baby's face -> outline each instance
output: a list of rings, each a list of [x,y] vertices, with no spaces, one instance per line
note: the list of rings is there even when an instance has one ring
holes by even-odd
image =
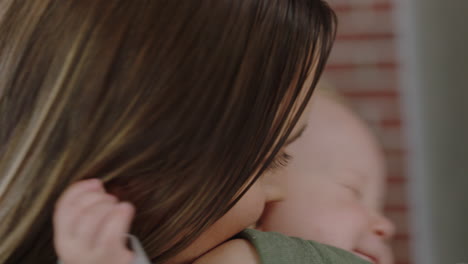
[[[389,264],[393,263],[392,254],[386,242],[394,234],[394,225],[381,214],[383,200],[385,169],[382,154],[374,138],[366,126],[344,107],[327,97],[319,95],[312,102],[311,116],[309,120],[309,127],[301,138],[286,150],[293,158],[288,166],[272,180],[276,181],[284,185],[286,189],[285,199],[281,202],[269,204],[258,228],[265,231],[277,231],[290,236],[295,236],[335,246],[352,252],[374,263]]]

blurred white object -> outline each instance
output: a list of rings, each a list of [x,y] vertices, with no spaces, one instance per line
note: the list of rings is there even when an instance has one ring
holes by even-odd
[[[129,240],[131,248],[135,254],[135,258],[131,264],[151,264],[142,246],[137,237],[134,236],[130,234],[126,234]],[[63,264],[59,259],[57,263],[58,264]]]
[[[467,25],[468,1],[464,0],[441,1],[437,0],[399,0],[396,20],[399,24],[402,86],[409,150],[409,191],[412,228],[412,249],[417,264],[468,263],[468,179],[468,29]]]

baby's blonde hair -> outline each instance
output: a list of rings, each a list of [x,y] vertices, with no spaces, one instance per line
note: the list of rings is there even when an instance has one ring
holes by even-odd
[[[342,106],[359,120],[366,128],[370,130],[371,133],[377,142],[379,146],[383,147],[384,145],[382,139],[379,135],[380,134],[377,127],[363,117],[363,114],[358,111],[354,105],[329,82],[326,80],[320,80],[318,84],[314,93],[319,94],[328,98]],[[312,101],[313,104],[313,98]]]

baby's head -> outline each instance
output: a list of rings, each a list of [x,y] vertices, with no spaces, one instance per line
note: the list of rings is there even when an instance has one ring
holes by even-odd
[[[382,213],[383,198],[385,183],[385,172],[384,157],[375,137],[363,121],[337,99],[322,92],[318,92],[312,101],[311,112],[307,129],[299,140],[287,148],[286,152],[293,157],[284,174],[279,175],[274,180],[284,185],[287,191],[283,201],[271,204],[267,208],[259,226],[263,231],[275,231],[331,245],[351,251],[375,263],[384,264],[392,263],[392,253],[386,242],[394,234],[394,226]]]

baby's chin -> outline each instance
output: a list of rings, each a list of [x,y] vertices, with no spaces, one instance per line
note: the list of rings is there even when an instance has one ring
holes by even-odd
[[[387,243],[382,242],[382,243],[371,245],[371,247],[369,248],[357,248],[352,250],[352,253],[374,264],[393,264],[394,262],[394,257],[393,252],[389,245],[385,244]]]
[[[353,250],[352,253],[361,258],[374,264],[380,264],[378,258],[372,255],[367,254],[357,250]]]

